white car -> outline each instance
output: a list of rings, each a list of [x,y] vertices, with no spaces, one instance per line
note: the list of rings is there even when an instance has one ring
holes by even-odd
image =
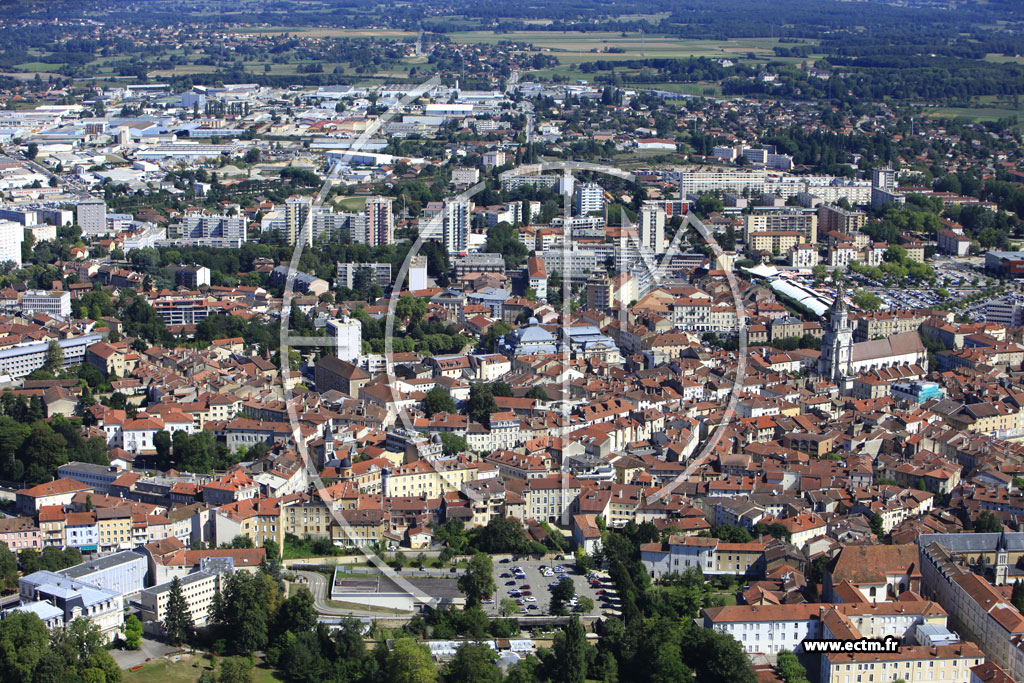
[[[524,601],[529,603],[538,601],[535,597],[531,596],[528,596],[523,598]]]

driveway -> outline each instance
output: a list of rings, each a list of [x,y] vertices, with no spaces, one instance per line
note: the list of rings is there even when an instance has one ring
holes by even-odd
[[[116,649],[108,650],[121,670],[146,663],[147,659],[155,660],[165,656],[169,653],[182,650],[182,647],[173,647],[160,641],[143,636],[140,645],[140,649],[135,651]]]

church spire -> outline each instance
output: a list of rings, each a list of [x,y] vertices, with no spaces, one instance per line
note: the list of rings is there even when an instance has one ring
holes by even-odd
[[[845,289],[844,280],[840,279],[837,285],[835,298],[832,307],[832,311],[846,313],[847,311],[847,305],[845,299]]]

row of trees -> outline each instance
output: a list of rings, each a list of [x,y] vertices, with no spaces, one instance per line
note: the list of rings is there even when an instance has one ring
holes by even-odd
[[[0,681],[12,683],[26,681],[59,683],[63,681],[87,681],[91,683],[120,683],[121,671],[104,647],[102,635],[94,624],[83,618],[76,619],[64,629],[56,629],[51,632],[40,618],[32,613],[14,612],[0,621]]]

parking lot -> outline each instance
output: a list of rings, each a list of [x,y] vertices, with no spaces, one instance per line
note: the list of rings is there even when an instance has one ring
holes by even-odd
[[[598,587],[592,586],[585,576],[576,571],[574,560],[569,556],[564,560],[513,560],[496,556],[494,563],[494,576],[496,591],[492,598],[494,602],[483,605],[491,615],[498,616],[501,600],[510,597],[519,601],[520,616],[549,616],[551,596],[551,585],[561,580],[554,570],[559,566],[563,568],[563,575],[572,580],[577,597],[585,596],[594,601],[595,609],[587,614],[615,614],[618,606],[617,596],[605,572],[595,570],[595,577],[602,584]],[[541,566],[546,566],[551,576],[545,576]],[[519,568],[523,571],[517,575],[513,568]],[[518,591],[519,595],[510,595],[510,591]],[[598,595],[599,590],[607,595]]]

